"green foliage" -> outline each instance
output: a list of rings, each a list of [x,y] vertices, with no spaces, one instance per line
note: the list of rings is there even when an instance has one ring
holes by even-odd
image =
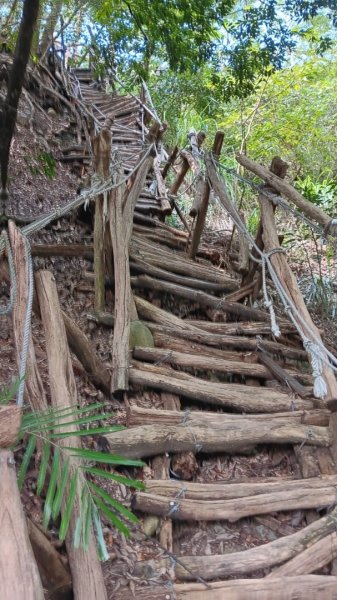
[[[21,381],[25,378],[21,378],[23,379],[18,379],[13,382],[9,387],[5,386],[0,388],[0,405],[7,405],[16,395],[20,386]]]
[[[42,413],[28,413],[23,416],[19,439],[23,441],[28,436],[28,440],[18,475],[19,487],[23,484],[39,438],[43,443],[38,469],[36,494],[44,496],[43,526],[47,528],[51,520],[55,522],[60,518],[59,533],[60,540],[64,540],[67,534],[74,507],[79,511],[74,534],[74,543],[77,548],[81,544],[85,549],[88,545],[90,528],[94,523],[101,558],[107,556],[99,514],[100,513],[124,535],[129,535],[129,530],[125,521],[136,523],[137,519],[128,509],[109,495],[96,481],[102,480],[122,483],[133,488],[144,489],[144,485],[140,482],[109,471],[108,467],[129,466],[139,467],[144,464],[140,461],[87,449],[70,446],[59,446],[55,440],[81,436],[104,435],[124,428],[118,425],[96,426],[97,421],[106,420],[113,415],[100,412],[106,408],[104,403],[97,403],[89,407],[48,410]],[[80,477],[80,471],[90,478]],[[75,460],[76,469],[71,466]],[[95,478],[96,484],[91,480]]]

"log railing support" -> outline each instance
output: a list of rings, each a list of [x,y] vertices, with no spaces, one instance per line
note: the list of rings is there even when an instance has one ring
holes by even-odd
[[[56,409],[75,408],[77,404],[77,390],[71,362],[71,358],[67,342],[65,327],[59,303],[55,281],[52,274],[47,271],[40,271],[36,277],[36,284],[45,335],[52,406]],[[67,551],[73,580],[74,597],[79,599],[106,600],[107,598],[101,567],[98,559],[93,532],[91,530],[87,551],[82,548],[75,549],[73,540],[77,519],[77,512],[80,506],[82,487],[81,480],[84,476],[81,470],[78,474],[78,487],[74,510],[70,520],[69,530],[66,540]],[[80,447],[80,443],[78,435],[59,441],[60,446]],[[69,457],[70,464],[69,468],[71,476],[78,468],[78,463],[73,457]]]
[[[114,315],[115,321],[112,352],[112,372],[111,393],[128,389],[129,353],[130,323],[132,319],[137,318],[131,291],[130,279],[129,248],[133,225],[133,216],[137,200],[145,183],[147,174],[153,163],[152,151],[145,159],[129,181],[126,187],[119,186],[112,190],[110,197],[110,230],[113,248],[115,279],[115,304]],[[159,124],[155,122],[148,135],[148,143],[154,143],[159,138],[162,131]],[[117,183],[121,180],[122,174],[117,173]]]
[[[95,207],[94,232],[94,261],[95,283],[95,309],[98,311],[104,311],[105,307],[105,253],[104,249],[105,231],[105,224],[106,216],[104,213],[104,198],[101,194],[96,200]],[[109,174],[109,169],[111,150],[111,132],[106,126],[92,141],[94,156],[94,165],[95,171],[100,177],[102,181],[106,180]]]
[[[191,217],[196,217],[191,243],[189,250],[189,255],[193,260],[197,253],[201,237],[204,227],[209,203],[210,191],[209,183],[208,183],[203,176],[197,187],[196,196],[190,214]],[[212,152],[216,157],[220,156],[222,146],[224,137],[224,132],[218,131],[215,137]]]

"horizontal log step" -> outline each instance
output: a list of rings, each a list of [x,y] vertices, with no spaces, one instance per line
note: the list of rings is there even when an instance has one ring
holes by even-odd
[[[133,509],[163,517],[169,517],[174,520],[193,521],[209,521],[226,520],[234,522],[242,518],[283,511],[324,508],[335,503],[337,486],[335,481],[335,485],[322,484],[318,489],[311,488],[307,490],[299,485],[294,489],[286,489],[269,493],[263,493],[252,496],[246,496],[242,498],[213,500],[185,499],[181,491],[178,499],[144,492],[136,492],[133,497]]]
[[[238,422],[247,419],[247,415],[204,411],[194,410],[179,411],[175,410],[164,410],[149,408],[144,408],[131,405],[127,410],[127,424],[132,427],[140,425],[162,424],[171,425],[182,424],[199,425],[205,422],[217,425],[232,422]],[[250,415],[249,419],[261,422],[272,421],[291,425],[298,424],[315,425],[323,427],[328,427],[331,413],[326,409],[316,409],[312,410],[274,413],[266,413]]]
[[[287,394],[266,388],[238,384],[216,383],[196,377],[183,372],[156,366],[146,363],[134,362],[129,373],[130,382],[134,385],[139,385],[173,393],[200,402],[212,405],[233,408],[238,411],[250,413],[277,412],[310,409],[314,408],[312,400],[291,399]]]
[[[332,439],[329,428],[325,427],[285,423],[278,419],[261,422],[249,418],[238,421],[229,421],[216,427],[206,421],[197,425],[165,425],[159,424],[145,425],[132,428],[132,435],[128,429],[105,436],[111,452],[132,458],[144,458],[160,454],[190,451],[194,453],[224,453],[247,452],[259,444],[304,444],[329,447]]]
[[[327,488],[337,489],[337,475],[322,475],[324,476],[304,479],[286,479],[274,478],[270,480],[266,477],[263,482],[236,483],[231,481],[226,481],[214,484],[210,483],[194,483],[182,481],[170,480],[150,480],[146,481],[146,493],[152,495],[174,498],[178,497],[188,500],[207,501],[211,498],[214,501],[252,497],[256,495],[292,493],[302,492],[308,494]]]
[[[114,595],[115,600],[152,600],[262,600],[316,600],[337,600],[335,576],[311,575],[269,579],[242,579],[231,581],[213,583],[206,587],[203,583],[183,584],[172,584],[172,586],[137,586],[132,592],[128,592],[124,589],[117,591]]]
[[[209,371],[226,374],[235,374],[243,376],[269,380],[275,377],[268,368],[262,364],[246,363],[239,361],[234,361],[224,360],[220,358],[194,353],[177,352],[159,348],[146,348],[136,347],[133,351],[133,356],[139,360],[174,366],[192,368],[198,370]],[[287,371],[288,374],[296,377],[296,372],[292,371]]]
[[[181,556],[181,563],[177,561],[174,566],[174,576],[183,581],[194,581],[198,576],[208,581],[229,577],[247,576],[261,569],[269,569],[285,563],[335,531],[337,511],[335,508],[332,513],[289,535],[281,537],[268,543],[241,551],[230,552],[218,555],[196,556]],[[145,577],[149,579],[156,576],[161,569],[172,569],[172,562],[170,558],[162,558],[153,560],[141,561],[137,563],[133,572],[134,577]]]
[[[185,328],[181,329],[167,326],[159,326],[149,323],[148,325],[155,334],[169,336],[180,338],[201,344],[227,350],[231,349],[256,352],[257,348],[256,340],[248,337],[223,335],[211,333],[199,330],[195,331]],[[286,346],[286,345],[268,340],[263,340],[263,348],[270,353],[274,355],[279,355],[286,359],[292,359],[296,360],[307,361],[307,356],[306,352],[300,349]]]

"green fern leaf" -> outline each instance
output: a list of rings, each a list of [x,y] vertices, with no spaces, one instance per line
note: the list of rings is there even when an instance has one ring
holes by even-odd
[[[92,500],[87,491],[86,494],[87,502],[85,518],[83,520],[83,546],[84,550],[87,550],[89,545],[90,536],[92,521]]]
[[[36,436],[30,436],[27,445],[23,458],[18,475],[18,483],[19,489],[21,489],[29,466],[30,461],[34,452],[36,445]]]
[[[82,533],[83,521],[82,513],[80,513],[76,520],[76,522],[73,540],[73,544],[75,549],[79,549],[81,542],[81,537]]]
[[[103,534],[102,526],[99,514],[97,508],[95,504],[92,505],[93,513],[93,519],[95,527],[96,537],[98,545],[98,552],[100,560],[105,561],[109,560],[109,555],[106,546]]]
[[[125,428],[119,425],[110,425],[112,426],[101,427],[88,429],[84,429],[76,431],[70,431],[50,434],[50,439],[59,439],[66,438],[71,436],[82,437],[80,436],[98,435],[102,435],[106,433],[109,433],[122,430]],[[63,425],[72,425],[72,423],[68,424],[69,423]],[[59,427],[59,425],[56,426]]]
[[[106,503],[111,505],[114,509],[121,513],[125,518],[137,524],[139,523],[139,519],[131,512],[127,508],[117,501],[112,498],[107,492],[92,482],[88,482],[90,487],[97,497],[97,495],[101,496],[101,497]]]
[[[102,452],[72,447],[63,447],[66,449],[72,451],[73,455],[81,458],[84,460],[99,462],[101,463],[115,465],[131,466],[140,467],[145,466],[145,463],[143,461],[126,458],[122,456],[118,455],[114,455]]]
[[[75,502],[77,491],[78,473],[77,469],[73,475],[71,480],[69,492],[68,496],[66,500],[66,509],[62,517],[59,533],[59,539],[64,542],[69,527],[70,519],[72,514],[73,508]]]
[[[115,526],[119,531],[127,537],[131,536],[130,535],[130,531],[125,525],[106,505],[98,496],[95,496],[94,501],[97,506],[105,516],[111,524]]]
[[[91,467],[82,466],[82,469],[86,472],[91,474],[97,476],[116,481],[130,487],[141,490],[145,490],[146,486],[140,481],[134,479],[130,479],[126,477],[118,475],[114,473],[110,473],[102,469]]]
[[[40,495],[44,485],[51,451],[51,446],[49,442],[45,440],[43,447],[41,458],[40,462],[39,471],[37,482],[37,488],[36,492],[38,496]]]
[[[56,446],[54,453],[53,461],[51,469],[51,474],[47,493],[45,502],[43,520],[43,528],[47,529],[50,519],[52,511],[52,507],[56,488],[57,482],[59,476],[60,454],[60,448]]]
[[[61,479],[57,487],[57,490],[54,499],[52,507],[52,517],[54,521],[57,518],[60,512],[61,508],[62,500],[64,496],[68,480],[69,470],[69,457],[62,466],[62,472]]]

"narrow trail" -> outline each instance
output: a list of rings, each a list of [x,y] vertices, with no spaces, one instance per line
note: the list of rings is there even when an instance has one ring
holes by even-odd
[[[293,325],[284,318],[278,319],[282,334],[278,342],[273,336],[268,311],[241,303],[239,279],[212,263],[212,249],[202,240],[195,261],[188,257],[190,234],[165,223],[165,215],[172,213],[169,190],[158,185],[158,155],[136,202],[130,250],[130,282],[138,318],[150,332],[150,342],[133,329],[129,372],[129,389],[111,398],[127,429],[105,436],[105,448],[114,453],[147,461],[141,476],[146,484],[146,491],[132,493],[132,508],[142,517],[146,539],[143,544],[136,537],[135,552],[120,575],[112,560],[104,568],[109,597],[116,599],[199,600],[266,598],[336,598],[334,578],[328,576],[335,573],[337,468],[331,452],[334,442],[329,411],[323,401],[313,398],[313,382],[307,356]],[[112,174],[115,160],[128,176],[137,165],[148,131],[149,117],[144,103],[129,96],[110,96],[95,87],[90,71],[80,70],[73,74],[74,101],[79,102],[94,133],[105,127],[112,133]],[[90,313],[90,336],[104,346],[101,355],[110,356],[113,301],[109,297],[107,312],[97,315],[91,306],[93,238],[91,233],[83,241],[72,221],[64,220],[64,242],[53,243],[50,237],[32,246],[36,267],[47,257],[89,257],[83,281],[91,290],[86,307],[78,316],[79,326]],[[77,133],[77,144],[63,148],[61,161],[83,176],[92,161],[88,132],[84,129]],[[106,281],[106,294],[110,294],[111,281]],[[69,242],[69,231],[75,241]]]

